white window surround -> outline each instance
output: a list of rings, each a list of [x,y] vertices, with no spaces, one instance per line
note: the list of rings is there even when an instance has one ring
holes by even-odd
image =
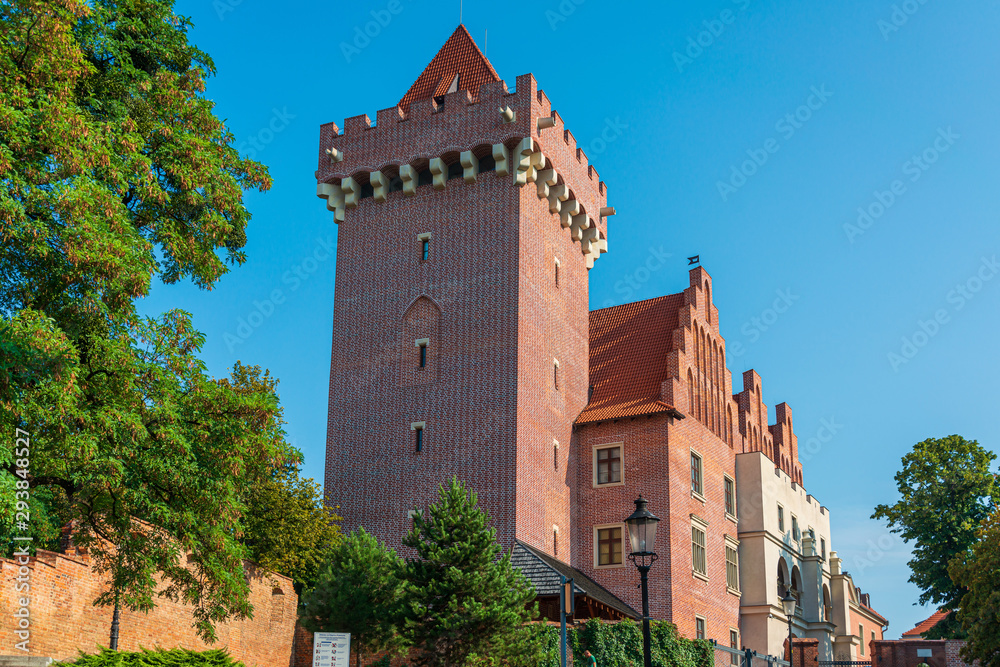
[[[593,536],[592,540],[593,548],[593,558],[594,568],[602,570],[607,569],[612,569],[625,567],[626,563],[625,552],[626,529],[624,523],[614,523],[610,524],[593,525]],[[620,528],[622,547],[621,545],[622,563],[616,564],[599,565],[599,529]]]
[[[414,346],[417,348],[424,346],[429,346],[430,338],[423,338],[421,339],[416,339],[414,342]]]
[[[421,242],[427,240],[431,240],[432,236],[432,232],[424,232],[426,233],[421,233],[417,235],[417,239]]]
[[[426,425],[426,423],[422,421],[420,422],[414,422],[410,424],[411,431],[414,431],[418,429],[424,429]]]
[[[624,474],[624,449],[623,442],[615,442],[611,443],[595,444],[592,447],[592,488],[605,488],[625,485]],[[598,483],[598,451],[604,449],[615,448],[616,446],[619,450],[619,462],[620,469],[619,471],[620,481],[601,484]]]

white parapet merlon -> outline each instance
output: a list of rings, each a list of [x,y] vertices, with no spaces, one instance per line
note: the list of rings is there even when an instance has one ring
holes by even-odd
[[[460,162],[463,168],[463,178],[466,183],[476,183],[479,170],[479,159],[470,151],[465,151],[460,154]]]
[[[492,148],[492,155],[496,164],[496,172],[498,176],[506,176],[510,175],[510,160],[509,149],[503,144],[494,144]]]
[[[405,164],[400,166],[400,177],[403,183],[403,191],[405,196],[411,196],[415,194],[418,181],[418,175],[416,170],[411,164]]]
[[[370,173],[370,182],[373,188],[373,197],[376,202],[386,202],[388,191],[388,180],[382,171],[374,171]]]
[[[436,190],[442,190],[446,188],[447,174],[447,166],[442,158],[438,157],[430,159],[429,168],[433,178],[433,188]]]

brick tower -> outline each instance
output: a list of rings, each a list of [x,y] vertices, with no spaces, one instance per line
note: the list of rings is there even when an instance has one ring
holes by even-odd
[[[570,485],[576,482],[568,460],[573,423],[588,401],[588,270],[606,247],[606,189],[531,74],[516,77],[516,92],[510,92],[463,26],[459,26],[397,105],[377,112],[375,126],[366,114],[345,119],[343,132],[332,122],[320,127],[318,190],[338,224],[338,237],[325,480],[327,502],[339,507],[346,531],[360,525],[395,547],[410,526],[410,513],[434,499],[437,485],[455,474],[471,486],[493,518],[502,544],[510,545],[515,538],[569,561]]]

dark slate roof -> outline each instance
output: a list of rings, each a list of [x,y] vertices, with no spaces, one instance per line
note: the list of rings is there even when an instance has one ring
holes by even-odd
[[[512,555],[512,564],[520,570],[536,589],[536,596],[560,595],[560,575],[574,580],[574,592],[588,597],[625,616],[640,620],[641,614],[633,609],[599,584],[580,571],[516,539]]]

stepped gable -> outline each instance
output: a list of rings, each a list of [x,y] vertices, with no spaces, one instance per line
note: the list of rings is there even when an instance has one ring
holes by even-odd
[[[675,408],[661,399],[661,384],[669,378],[668,355],[672,348],[673,332],[679,325],[678,311],[684,304],[684,294],[680,293],[590,312],[589,325],[590,349],[590,381],[593,388],[589,403],[576,420],[577,425],[627,417],[663,413],[681,417]]]
[[[459,25],[400,101],[398,106],[408,113],[411,104],[417,101],[442,96],[450,92],[469,91],[474,102],[478,97],[481,85],[499,82],[500,77],[473,40],[464,25]]]

